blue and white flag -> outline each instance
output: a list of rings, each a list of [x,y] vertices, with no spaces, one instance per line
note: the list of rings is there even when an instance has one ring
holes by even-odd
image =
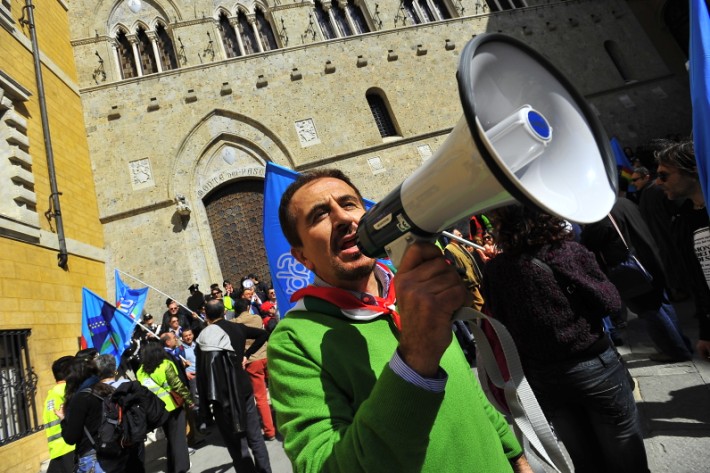
[[[697,164],[699,178],[706,202],[710,202],[708,194],[710,187],[708,171],[710,166],[710,31],[710,13],[706,0],[690,0],[690,42],[689,65],[691,99],[692,103],[694,148]]]
[[[282,316],[296,304],[290,301],[292,295],[312,282],[314,277],[313,273],[291,255],[291,247],[282,232],[278,216],[278,210],[282,195],[290,184],[296,180],[299,174],[294,171],[268,161],[266,167],[264,193],[263,228],[265,245],[271,276],[277,299],[279,312]],[[375,204],[365,198],[365,206],[368,210]]]
[[[87,288],[82,289],[82,327],[81,348],[96,348],[100,354],[112,354],[119,364],[121,355],[130,342],[132,333],[136,322],[128,315],[120,311]]]
[[[298,290],[303,288],[313,281],[313,273],[291,255],[291,247],[282,232],[278,216],[278,210],[281,198],[286,189],[299,176],[296,172],[267,161],[265,177],[263,220],[263,230],[265,247],[273,285],[277,299],[279,311],[282,317],[293,305],[290,301],[291,295]]]
[[[115,282],[116,304],[116,309],[122,312],[132,318],[136,322],[140,320],[147,296],[149,287],[135,289],[128,286],[121,280],[118,270],[115,270]]]

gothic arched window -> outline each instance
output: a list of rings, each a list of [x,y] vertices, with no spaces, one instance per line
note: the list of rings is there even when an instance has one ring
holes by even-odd
[[[237,57],[241,55],[239,44],[236,33],[227,16],[223,11],[219,16],[219,29],[221,33],[221,38],[227,58]]]
[[[255,11],[255,18],[261,41],[262,47],[264,51],[278,49],[278,47],[274,33],[270,23],[269,23],[261,9],[257,8]]]
[[[349,15],[352,21],[353,25],[355,29],[355,34],[359,34],[366,33],[370,31],[368,24],[364,15],[360,7],[355,4],[355,0],[348,0],[345,6],[345,10]]]
[[[338,37],[343,37],[350,36],[353,34],[349,25],[344,11],[340,7],[337,0],[331,0],[331,10],[333,19],[338,32]]]
[[[156,27],[156,33],[161,64],[163,70],[168,70],[177,69],[178,65],[173,42],[168,33],[164,25],[158,23]]]
[[[237,18],[237,24],[239,33],[241,37],[245,55],[259,52],[257,41],[252,27],[243,11],[239,11]]]
[[[116,36],[116,48],[119,61],[122,78],[125,79],[133,78],[138,76],[135,58],[133,53],[132,46],[130,43],[124,30],[119,30]]]
[[[317,21],[322,33],[324,39],[333,39],[337,37],[337,36],[331,24],[329,15],[328,11],[324,9],[321,1],[315,1],[315,12]]]
[[[145,30],[141,27],[139,27],[136,32],[137,43],[142,70],[144,75],[158,72],[157,62],[150,39],[148,37]]]

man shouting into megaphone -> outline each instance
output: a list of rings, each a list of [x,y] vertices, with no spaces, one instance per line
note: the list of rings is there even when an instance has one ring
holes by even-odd
[[[313,284],[293,294],[297,303],[271,335],[268,351],[272,401],[276,411],[278,428],[284,436],[284,447],[296,471],[391,472],[437,471],[460,472],[532,472],[504,417],[489,404],[457,343],[452,343],[451,315],[465,303],[466,291],[454,268],[447,263],[438,247],[428,243],[415,243],[406,250],[396,278],[388,268],[362,253],[357,245],[356,230],[365,211],[362,196],[348,178],[339,170],[321,170],[301,175],[283,194],[278,217],[294,257],[317,275]]]

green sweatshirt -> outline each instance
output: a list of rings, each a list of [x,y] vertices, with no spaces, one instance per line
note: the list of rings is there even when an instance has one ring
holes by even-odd
[[[444,393],[432,393],[406,382],[390,369],[388,363],[397,347],[398,330],[387,316],[364,322],[346,319],[335,306],[319,301],[319,312],[291,311],[279,324],[271,336],[268,348],[271,399],[275,408],[279,430],[284,436],[284,447],[296,472],[399,473],[428,472],[471,472],[492,473],[513,471],[509,461],[520,455],[522,450],[504,418],[487,400],[455,340],[443,355],[441,366],[449,376]]]

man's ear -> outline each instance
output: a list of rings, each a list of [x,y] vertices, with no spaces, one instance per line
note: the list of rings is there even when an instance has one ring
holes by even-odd
[[[291,252],[292,256],[301,263],[308,269],[313,272],[314,268],[312,263],[304,254],[302,248],[291,247]]]

